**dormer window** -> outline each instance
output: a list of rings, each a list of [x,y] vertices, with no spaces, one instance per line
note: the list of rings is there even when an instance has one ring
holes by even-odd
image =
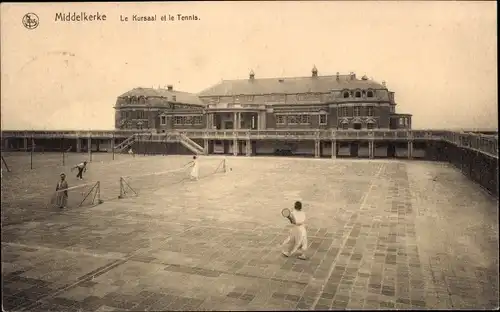
[[[362,97],[361,96],[361,92],[360,91],[356,91],[355,93],[355,97],[358,98]]]
[[[367,93],[367,97],[370,98],[372,98],[374,96],[373,91],[369,90]]]
[[[348,91],[344,91],[343,94],[343,98],[349,98],[349,92]]]
[[[176,97],[174,94],[172,97],[172,101],[175,102],[176,102]]]

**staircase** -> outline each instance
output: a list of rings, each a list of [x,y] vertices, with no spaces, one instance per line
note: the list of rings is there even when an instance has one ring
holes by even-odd
[[[135,134],[131,136],[124,141],[114,147],[115,151],[116,152],[121,153],[125,151],[128,148],[135,142],[136,138]]]
[[[184,134],[180,133],[178,133],[177,137],[179,142],[184,146],[190,150],[197,155],[201,155],[205,154],[204,148],[199,145]]]
[[[152,142],[178,142],[192,152],[197,155],[204,155],[204,148],[192,140],[184,134],[176,132],[168,132],[170,133],[145,135],[143,134],[135,134],[125,140],[115,147],[115,152],[123,152],[133,144],[138,141],[143,142],[147,141]]]
[[[202,147],[182,133],[177,133],[176,137],[177,137],[178,142],[191,151],[197,155],[203,155],[204,153],[204,148]]]

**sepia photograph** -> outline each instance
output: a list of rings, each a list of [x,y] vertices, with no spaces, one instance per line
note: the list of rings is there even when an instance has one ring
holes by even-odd
[[[170,2],[0,3],[1,111],[1,301],[3,311],[233,311],[320,310],[499,310],[499,264],[497,3],[492,1],[175,1]]]

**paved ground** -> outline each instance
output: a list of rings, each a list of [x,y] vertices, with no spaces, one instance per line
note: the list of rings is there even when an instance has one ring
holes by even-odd
[[[182,181],[179,173],[127,179],[141,196],[118,200],[119,176],[174,169],[187,162],[188,156],[121,157],[112,162],[107,155],[95,156],[84,181],[80,182],[70,175],[70,186],[100,179],[103,204],[93,207],[72,208],[55,214],[40,208],[55,186],[60,168],[46,167],[27,172],[20,170],[4,175],[2,186],[2,255],[3,305],[6,310],[19,309],[44,311],[189,310],[377,309],[498,308],[498,229],[497,202],[448,165],[429,162],[227,157],[229,172],[213,174],[223,157],[202,157],[200,170],[204,177],[198,182]],[[279,213],[283,207],[290,207],[297,198],[303,201],[308,218],[309,248],[307,261],[282,257],[278,246],[284,239],[289,228]]]

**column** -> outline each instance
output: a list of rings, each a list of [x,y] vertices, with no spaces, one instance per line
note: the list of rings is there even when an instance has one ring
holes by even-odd
[[[208,155],[209,153],[209,141],[208,139],[204,139],[204,155]]]
[[[252,148],[250,139],[247,139],[245,143],[246,152],[246,156],[251,156],[252,154]]]
[[[237,122],[238,116],[236,112],[234,112],[233,115],[233,129],[236,130],[237,128]]]
[[[115,138],[114,133],[111,139],[111,151],[113,154],[113,158],[114,156],[115,142]],[[79,139],[76,140],[79,141]]]
[[[411,159],[413,156],[412,157],[413,153],[413,141],[408,141],[408,159]]]
[[[233,141],[233,155],[236,156],[238,155],[239,146],[238,145],[238,140],[235,138]]]
[[[28,138],[24,138],[23,143],[23,147],[25,151],[28,149]]]
[[[372,159],[374,158],[374,142],[375,141],[371,140],[369,142],[369,158]]]
[[[81,152],[81,140],[82,139],[78,138],[76,140],[76,152],[79,153]],[[113,143],[114,145],[114,140],[112,141]]]
[[[9,142],[8,138],[5,138],[4,141],[4,149],[7,150],[9,149]]]
[[[319,158],[320,156],[320,142],[319,140],[315,140],[314,156],[315,158]]]
[[[337,152],[337,144],[336,140],[332,140],[331,143],[331,158],[334,159],[336,158]]]
[[[266,113],[265,111],[263,112],[259,112],[257,118],[258,116],[258,129],[261,130],[265,129],[266,127]]]

